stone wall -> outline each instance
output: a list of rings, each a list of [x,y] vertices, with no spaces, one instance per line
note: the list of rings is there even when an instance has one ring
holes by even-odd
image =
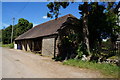
[[[42,43],[42,55],[49,56],[54,56],[54,52],[55,42],[55,38],[43,38]]]
[[[42,55],[55,57],[56,55],[57,57],[58,51],[57,45],[59,40],[58,39],[56,36],[51,36],[49,37],[39,38],[27,40],[23,40],[19,41],[16,42],[18,48],[18,45],[21,45],[21,50],[35,52],[40,51]]]

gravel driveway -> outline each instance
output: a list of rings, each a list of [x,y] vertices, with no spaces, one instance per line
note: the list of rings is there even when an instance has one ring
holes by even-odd
[[[5,78],[103,78],[104,76],[97,71],[95,71],[87,69],[83,69],[70,66],[64,65],[63,66],[61,62],[57,62],[53,61],[50,57],[45,57],[34,54],[30,52],[26,52],[24,51],[11,49],[3,48],[2,51],[2,77]]]

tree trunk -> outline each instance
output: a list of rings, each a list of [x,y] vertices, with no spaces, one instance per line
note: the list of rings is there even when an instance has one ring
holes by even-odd
[[[89,40],[89,36],[88,25],[88,21],[87,17],[88,13],[88,2],[84,2],[84,8],[83,21],[83,41],[86,45],[87,50],[89,55],[90,55]]]

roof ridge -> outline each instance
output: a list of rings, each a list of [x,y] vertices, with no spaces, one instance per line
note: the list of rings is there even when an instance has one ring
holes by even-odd
[[[32,28],[34,28],[40,26],[38,25],[42,25],[48,22],[49,22],[60,19],[67,16],[76,17],[71,14],[67,14],[67,15],[62,16],[56,19],[53,19],[45,22],[37,25]]]
[[[45,22],[41,24],[39,24],[35,26],[24,33],[20,35],[15,40],[25,39],[26,38],[27,39],[27,38],[34,38],[39,36],[43,36],[43,35],[50,35],[50,34],[53,34],[56,33],[57,30],[60,28],[61,24],[63,24],[69,17],[73,17],[74,18],[74,17],[76,18],[75,16],[72,15],[72,14],[68,14],[61,17],[57,18],[57,20],[55,19]],[[34,34],[31,34],[31,32],[34,32]],[[47,25],[45,25],[46,23]],[[46,30],[47,28],[48,30]],[[46,26],[49,26],[49,27]],[[40,30],[41,29],[41,31]],[[42,30],[42,29],[44,29]],[[46,32],[46,31],[48,31]],[[49,29],[48,28],[49,28]],[[54,29],[53,29],[54,28]],[[44,30],[44,31],[43,30]],[[42,32],[43,32],[43,33]]]

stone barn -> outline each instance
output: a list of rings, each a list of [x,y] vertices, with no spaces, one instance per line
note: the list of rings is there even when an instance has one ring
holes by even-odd
[[[57,44],[59,40],[59,33],[58,31],[63,29],[63,27],[65,24],[69,19],[70,18],[76,18],[73,15],[69,14],[64,16],[63,16],[59,18],[52,20],[49,21],[38,25],[29,30],[16,38],[15,41],[15,45],[17,45],[17,49],[23,50],[26,51],[37,52],[42,54],[43,55],[49,56],[53,56],[55,57],[58,53],[59,52],[58,49]],[[73,21],[74,23],[74,20]]]

